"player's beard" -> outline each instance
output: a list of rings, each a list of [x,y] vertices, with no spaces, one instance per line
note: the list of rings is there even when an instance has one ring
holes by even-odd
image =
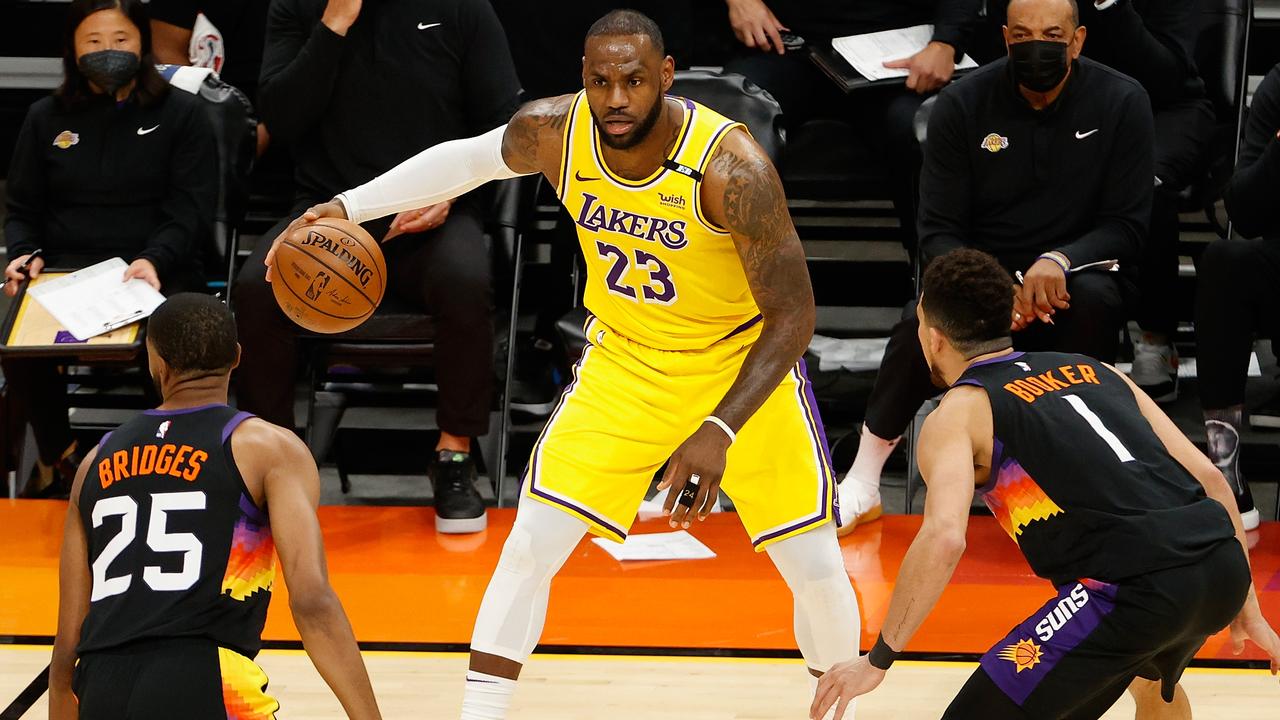
[[[610,148],[618,150],[626,150],[634,147],[644,140],[652,130],[661,114],[664,104],[664,96],[660,95],[646,115],[639,119],[634,128],[627,134],[620,136],[609,135],[605,125],[593,110],[591,115],[601,141]]]

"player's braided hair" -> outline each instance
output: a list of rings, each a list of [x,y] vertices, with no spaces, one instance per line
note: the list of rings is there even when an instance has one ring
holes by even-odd
[[[921,301],[929,321],[948,338],[956,350],[968,357],[985,352],[1000,341],[1009,339],[1013,300],[1012,293],[1013,281],[1004,268],[990,255],[974,249],[959,249],[947,253],[931,263],[924,275]]]
[[[663,38],[660,28],[652,19],[640,12],[629,9],[617,9],[608,13],[595,22],[589,29],[586,37],[640,35],[647,37],[659,54],[665,55],[665,47]]]
[[[214,373],[229,372],[236,359],[237,349],[237,333],[235,321],[228,307],[221,301],[211,296],[197,293],[179,293],[170,297],[155,310],[148,322],[148,339],[155,350],[174,372],[181,374],[200,372]]]

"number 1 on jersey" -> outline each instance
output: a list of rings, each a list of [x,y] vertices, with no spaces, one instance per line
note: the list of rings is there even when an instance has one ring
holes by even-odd
[[[1097,435],[1107,443],[1121,462],[1130,462],[1136,460],[1114,433],[1104,425],[1101,419],[1087,405],[1080,396],[1067,394],[1062,396],[1080,416],[1084,418]]]

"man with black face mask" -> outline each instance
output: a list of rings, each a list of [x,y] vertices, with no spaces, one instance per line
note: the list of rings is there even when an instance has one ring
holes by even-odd
[[[1014,286],[1013,342],[1018,349],[1078,352],[1109,362],[1114,361],[1126,303],[1135,292],[1130,276],[1146,236],[1151,205],[1153,162],[1151,109],[1146,91],[1132,79],[1081,56],[1087,30],[1079,24],[1074,0],[1012,0],[1004,32],[1009,54],[941,92],[930,120],[921,181],[920,235],[922,263],[958,247],[971,247],[993,254],[1018,282]],[[839,491],[845,526],[880,515],[879,478],[882,466],[921,403],[937,392],[915,341],[917,321],[911,313],[895,328],[868,405],[857,458]]]

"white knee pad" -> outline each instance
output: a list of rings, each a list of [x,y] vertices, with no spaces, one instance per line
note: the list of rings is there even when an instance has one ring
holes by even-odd
[[[585,522],[534,500],[521,503],[517,519],[505,544],[479,610],[472,636],[471,649],[524,663],[535,646],[542,631],[551,581],[587,530]]]

